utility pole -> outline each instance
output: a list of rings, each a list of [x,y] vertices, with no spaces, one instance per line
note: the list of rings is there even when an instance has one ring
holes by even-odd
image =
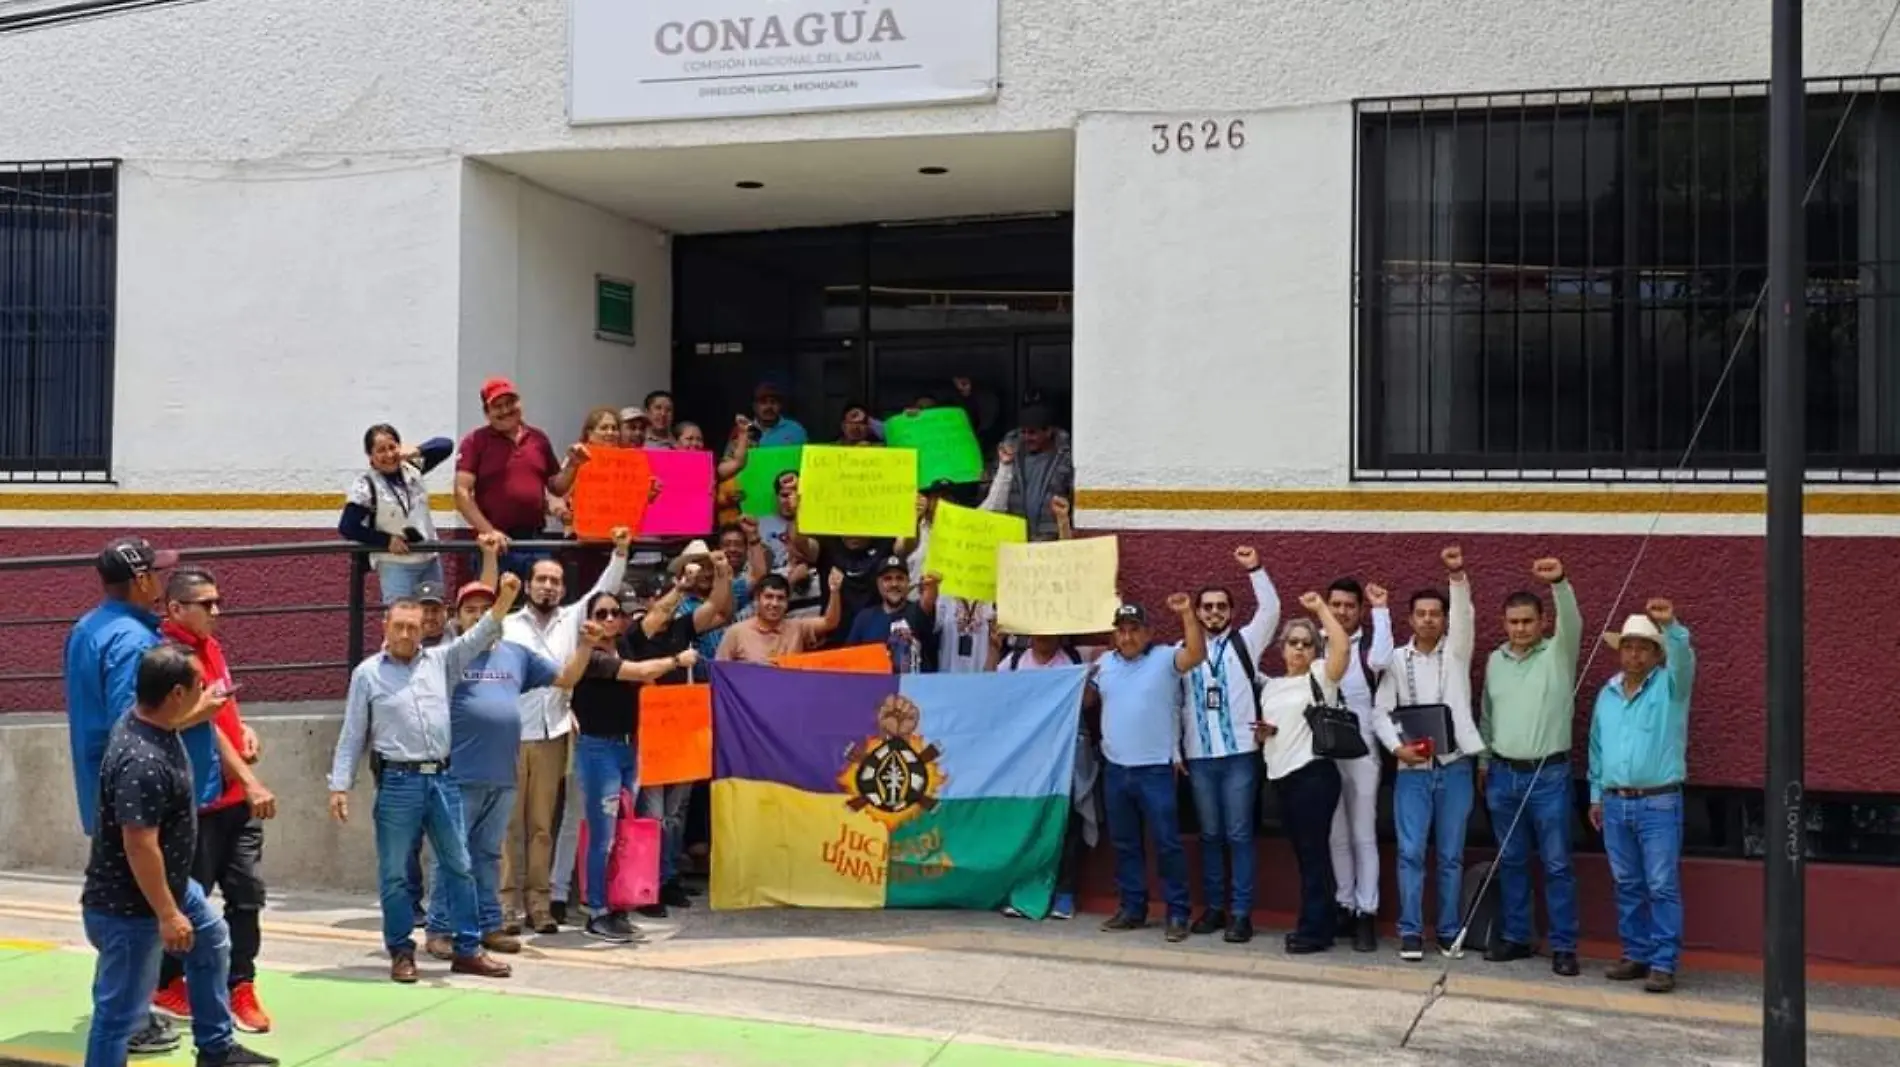
[[[1769,100],[1768,268],[1765,380],[1767,632],[1767,761],[1765,787],[1763,1061],[1766,1067],[1804,1067],[1806,1060],[1805,923],[1803,495],[1805,476],[1805,182],[1802,0],[1772,0],[1771,82]]]

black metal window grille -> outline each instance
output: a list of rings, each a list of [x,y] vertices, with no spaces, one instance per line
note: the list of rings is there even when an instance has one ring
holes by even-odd
[[[116,272],[117,164],[110,160],[0,164],[0,481],[105,481],[110,475]]]
[[[1756,481],[1762,477],[1762,332],[1742,327],[1766,278],[1767,115],[1765,82],[1361,101],[1357,109],[1355,472],[1360,479],[1661,480],[1672,478],[1710,396],[1717,399],[1682,477],[1694,481]],[[1848,120],[1808,202],[1808,409],[1810,481],[1900,482],[1900,110],[1900,76],[1810,81],[1806,173],[1814,174],[1845,112]],[[1725,383],[1722,370],[1740,345]]]

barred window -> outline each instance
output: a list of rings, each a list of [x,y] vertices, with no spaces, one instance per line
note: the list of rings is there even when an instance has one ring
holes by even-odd
[[[110,161],[0,164],[0,481],[82,481],[106,479],[110,459],[116,266],[117,169]]]
[[[1664,478],[1673,474],[1712,395],[1716,398],[1683,476],[1700,480],[1757,480],[1763,467],[1761,321],[1742,331],[1767,276],[1767,113],[1764,83],[1367,101],[1358,107],[1356,471],[1363,478],[1482,477],[1582,480]],[[1900,98],[1900,78],[1809,83],[1806,174],[1820,170],[1806,213],[1808,254],[1807,403],[1810,480],[1900,481]],[[1823,170],[1821,162],[1837,128],[1842,132]]]

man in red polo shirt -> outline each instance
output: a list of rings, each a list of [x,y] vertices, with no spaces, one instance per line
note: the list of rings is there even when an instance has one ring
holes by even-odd
[[[588,456],[580,443],[570,446],[562,463],[547,434],[524,422],[518,388],[506,377],[489,377],[480,390],[487,424],[470,431],[459,444],[454,492],[457,510],[477,533],[501,536],[502,568],[525,577],[535,558],[509,549],[508,541],[536,539],[545,527],[549,494],[560,498],[571,490],[575,472]]]

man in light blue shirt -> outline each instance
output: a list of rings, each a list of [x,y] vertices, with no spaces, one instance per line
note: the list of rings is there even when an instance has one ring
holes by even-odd
[[[1683,913],[1679,874],[1688,719],[1696,659],[1687,628],[1677,621],[1670,600],[1649,599],[1645,613],[1630,616],[1619,633],[1606,634],[1604,640],[1619,651],[1622,670],[1598,693],[1589,735],[1590,820],[1603,833],[1615,885],[1624,958],[1606,973],[1614,981],[1645,979],[1647,992],[1672,992],[1680,959]]]
[[[417,837],[425,837],[433,850],[453,936],[452,972],[492,978],[508,978],[512,969],[488,956],[482,947],[460,793],[449,773],[451,754],[450,692],[464,669],[498,641],[502,618],[520,593],[520,577],[507,573],[501,577],[498,599],[480,621],[447,644],[422,647],[422,606],[412,599],[398,599],[386,608],[384,649],[353,670],[329,782],[331,815],[340,823],[348,820],[348,797],[359,757],[366,747],[380,762],[373,818],[378,856],[383,934],[392,959],[391,980],[405,984],[418,980],[412,933],[414,914],[406,879],[406,860]]]
[[[775,383],[767,381],[759,384],[754,392],[754,431],[757,436],[755,444],[762,447],[802,445],[808,441],[807,431],[798,421],[783,414],[783,394]]]
[[[1178,820],[1175,775],[1184,771],[1178,715],[1182,676],[1206,660],[1206,636],[1186,593],[1170,596],[1167,606],[1181,618],[1184,636],[1181,648],[1155,645],[1143,607],[1127,602],[1116,610],[1112,653],[1098,659],[1086,700],[1100,702],[1108,825],[1116,859],[1116,881],[1120,902],[1117,912],[1101,926],[1104,931],[1136,930],[1147,924],[1148,893],[1143,825],[1153,832],[1167,909],[1165,935],[1170,943],[1187,939],[1190,902]]]

